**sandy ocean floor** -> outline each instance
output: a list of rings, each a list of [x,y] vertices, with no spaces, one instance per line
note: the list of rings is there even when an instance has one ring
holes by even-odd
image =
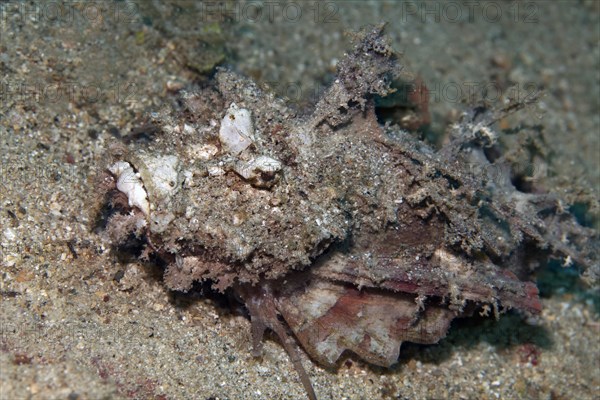
[[[110,143],[136,140],[150,113],[171,105],[178,90],[204,84],[216,63],[239,71],[296,103],[300,111],[310,105],[333,78],[336,64],[350,45],[344,32],[384,20],[394,48],[403,52],[407,71],[420,75],[431,91],[432,128],[439,131],[473,100],[501,101],[515,85],[526,93],[541,88],[545,93],[538,105],[512,118],[511,123],[541,124],[550,153],[544,172],[552,190],[572,202],[584,195],[598,203],[600,160],[600,1],[546,1],[414,2],[410,1],[200,2],[119,1],[115,2],[25,2],[0,0],[0,399],[301,399],[306,396],[286,353],[275,339],[267,341],[262,359],[251,357],[250,324],[241,309],[199,295],[170,293],[161,285],[160,271],[118,256],[93,228],[99,201],[92,177],[105,166],[103,160]],[[336,370],[324,370],[302,355],[319,399],[600,399],[600,304],[598,293],[577,283],[577,271],[555,269],[540,275],[544,310],[536,327],[528,325],[518,316],[455,322],[448,337],[435,346],[403,345],[399,362],[393,369],[376,368],[350,357]]]

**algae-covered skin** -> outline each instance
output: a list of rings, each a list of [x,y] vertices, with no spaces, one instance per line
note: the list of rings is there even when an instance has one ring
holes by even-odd
[[[311,117],[299,118],[280,101],[261,91],[250,81],[222,70],[216,78],[219,90],[217,102],[225,107],[214,109],[214,115],[201,117],[209,124],[198,123],[194,110],[198,103],[207,101],[208,93],[189,94],[185,97],[187,118],[173,117],[160,118],[163,135],[146,149],[131,149],[127,158],[142,175],[153,208],[150,216],[151,226],[167,212],[176,216],[161,232],[160,239],[150,235],[152,241],[163,241],[168,253],[181,257],[191,256],[198,251],[222,266],[207,273],[224,289],[236,278],[241,282],[256,282],[264,277],[271,279],[280,277],[293,269],[303,269],[332,244],[342,242],[356,229],[376,231],[396,220],[394,205],[401,197],[403,181],[392,157],[380,157],[385,147],[381,143],[374,149],[372,137],[379,129],[372,112],[363,105],[353,106],[347,103],[361,102],[363,94],[369,92],[384,94],[388,84],[383,79],[392,72],[391,67],[372,63],[385,71],[372,71],[370,77],[353,80],[362,86],[346,92],[342,83],[337,83]],[[251,116],[253,121],[251,145],[242,152],[232,151],[218,134],[219,127],[235,116],[228,112],[233,106]],[[165,156],[177,156],[180,160],[174,185],[174,194],[167,196],[156,192],[151,175],[157,169],[148,167],[148,163]],[[362,123],[363,134],[329,134],[363,108],[372,115]],[[270,172],[268,166],[258,173],[265,182],[258,184],[251,179],[247,168],[255,168],[256,161],[269,160],[281,166]],[[387,46],[367,54],[386,59],[392,55]],[[191,281],[172,285],[180,289],[189,289]],[[343,105],[332,107],[327,103],[332,100]],[[215,154],[205,155],[212,148]]]
[[[508,179],[500,184],[477,172],[495,165],[485,151],[495,144],[497,136],[492,126],[499,114],[513,111],[519,103],[498,111],[479,109],[465,114],[460,122],[448,128],[451,141],[437,152],[395,126],[379,124],[373,99],[393,93],[390,85],[403,68],[378,26],[355,34],[355,50],[338,63],[338,77],[309,115],[300,115],[269,93],[261,91],[252,81],[225,70],[219,71],[212,87],[182,95],[180,108],[155,113],[154,120],[161,133],[147,146],[118,150],[106,167],[107,231],[117,245],[135,236],[146,260],[156,257],[166,264],[165,283],[170,289],[188,291],[195,281],[209,281],[217,290],[231,289],[245,301],[252,318],[254,340],[258,348],[265,327],[275,331],[291,355],[311,399],[315,396],[278,316],[282,316],[306,351],[319,363],[334,365],[343,351],[350,350],[371,363],[388,366],[396,361],[401,342],[434,343],[445,336],[452,318],[469,315],[480,306],[484,313],[513,307],[533,315],[541,310],[536,287],[527,277],[548,256],[560,258],[566,264],[576,262],[593,277],[597,272],[596,231],[580,226],[552,194],[519,192]],[[126,186],[114,172],[129,165],[136,175],[132,183]],[[147,195],[149,211],[139,209],[143,196],[132,200],[131,193],[139,193],[140,181]]]

